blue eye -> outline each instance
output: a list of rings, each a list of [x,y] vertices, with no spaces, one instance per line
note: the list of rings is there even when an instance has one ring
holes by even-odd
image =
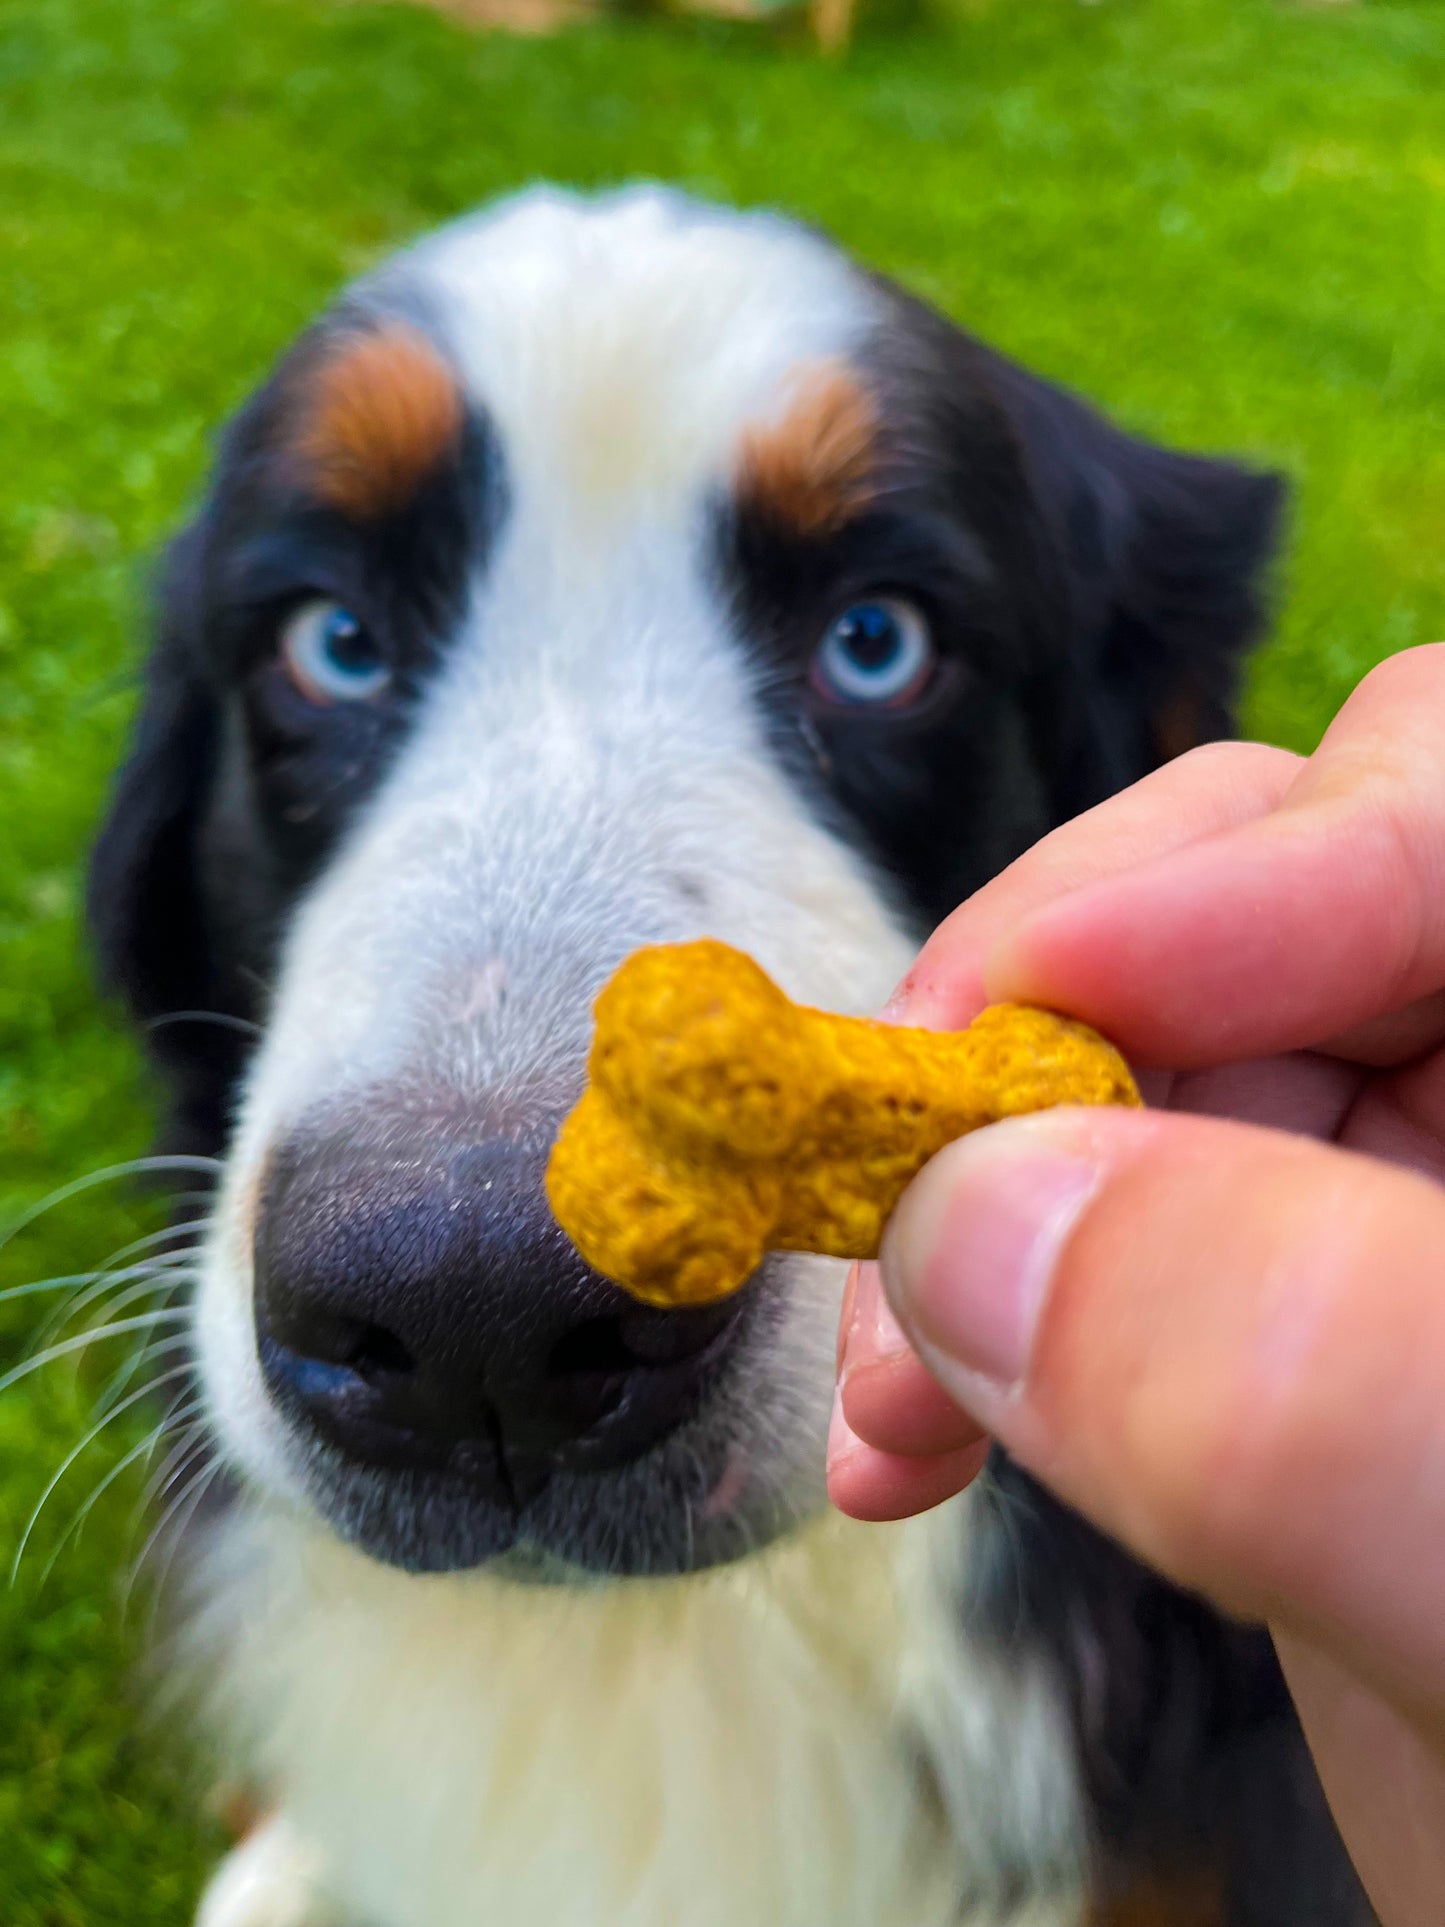
[[[331,599],[313,598],[298,605],[283,622],[279,638],[281,658],[294,684],[310,702],[328,704],[362,701],[378,694],[390,681],[390,669],[370,634],[346,608]]]
[[[810,672],[813,687],[829,700],[839,704],[902,707],[922,693],[934,671],[935,653],[927,620],[912,604],[896,598],[878,598],[852,604],[832,622],[817,649]]]

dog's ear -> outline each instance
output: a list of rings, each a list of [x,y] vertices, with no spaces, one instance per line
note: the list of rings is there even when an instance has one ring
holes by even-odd
[[[1062,557],[1083,730],[1075,732],[1064,761],[1072,793],[1062,800],[1071,813],[1190,748],[1232,734],[1243,662],[1265,624],[1269,567],[1280,540],[1285,494],[1282,478],[1228,461],[1182,453],[1124,433],[1076,398],[1010,367],[1002,376],[1006,405],[1017,429],[1051,553]]]
[[[203,1007],[209,972],[194,866],[194,838],[214,756],[215,720],[213,704],[195,661],[196,533],[188,530],[173,542],[160,578],[160,624],[148,663],[127,757],[115,782],[91,860],[88,896],[89,925],[105,986],[120,995],[134,1016],[143,1021],[181,1009]]]
[[[196,1146],[211,1133],[186,1115],[191,1108],[188,1088],[235,1048],[235,1038],[180,1014],[217,1011],[215,972],[199,884],[196,840],[213,779],[218,731],[215,699],[203,676],[199,654],[201,529],[197,524],[174,540],[160,574],[159,621],[126,760],[114,785],[90,862],[87,904],[89,930],[104,987],[118,995],[147,1032],[148,1047],[171,1083],[177,1109],[167,1141],[171,1148]]]

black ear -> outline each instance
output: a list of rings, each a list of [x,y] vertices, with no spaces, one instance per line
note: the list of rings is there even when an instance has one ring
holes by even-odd
[[[174,541],[162,572],[160,620],[127,757],[115,784],[88,869],[88,923],[104,986],[121,997],[133,1017],[146,1027],[148,1047],[171,1083],[176,1106],[167,1148],[214,1149],[217,1104],[200,1094],[215,1084],[214,1070],[235,1056],[238,1041],[232,1032],[180,1015],[208,1011],[222,1017],[199,880],[197,838],[214,775],[217,741],[215,697],[202,676],[198,648],[200,531],[192,528]]]
[[[1082,729],[1075,733],[1064,760],[1073,793],[1063,800],[1069,810],[1078,810],[1192,746],[1232,734],[1244,660],[1266,623],[1269,568],[1279,544],[1285,499],[1282,478],[1228,461],[1182,453],[1125,434],[1075,397],[1007,367],[1000,380],[1019,436],[1051,550],[1063,556]]]

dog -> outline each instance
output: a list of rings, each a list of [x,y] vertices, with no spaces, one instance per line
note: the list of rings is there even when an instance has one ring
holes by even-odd
[[[1370,1917],[1334,1834],[1267,1640],[1148,1575],[997,1455],[976,1489],[914,1522],[864,1527],[827,1514],[821,1475],[842,1267],[778,1255],[721,1309],[639,1308],[583,1265],[548,1215],[541,1182],[549,1143],[581,1086],[593,994],[633,947],[711,934],[746,949],[799,1000],[861,1014],[880,1007],[933,924],[1045,832],[1171,758],[1226,734],[1283,507],[1277,477],[1151,445],[1002,357],[802,225],[641,186],[589,199],[538,189],[448,226],[360,281],[294,346],[224,434],[207,498],[170,550],[136,733],[92,861],[91,918],[104,973],[148,1032],[172,1099],[167,1148],[223,1159],[195,1294],[192,1341],[209,1442],[228,1494],[185,1530],[186,1629],[178,1651],[227,1768],[254,1788],[264,1816],[221,1866],[200,1910],[204,1927],[1155,1927],[1352,1927]],[[203,1010],[219,1025],[154,1022]]]

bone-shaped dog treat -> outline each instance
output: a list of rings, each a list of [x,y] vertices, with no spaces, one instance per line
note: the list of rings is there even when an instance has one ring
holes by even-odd
[[[1039,1009],[992,1006],[961,1034],[911,1030],[795,1006],[751,959],[717,941],[641,949],[624,962],[597,999],[589,1087],[564,1124],[548,1164],[547,1191],[556,1218],[589,1264],[646,1302],[665,1307],[709,1302],[739,1288],[771,1248],[855,1258],[875,1256],[885,1222],[910,1179],[945,1143],[999,1118],[1062,1104],[1140,1104],[1133,1080],[1120,1054],[1087,1027]]]

